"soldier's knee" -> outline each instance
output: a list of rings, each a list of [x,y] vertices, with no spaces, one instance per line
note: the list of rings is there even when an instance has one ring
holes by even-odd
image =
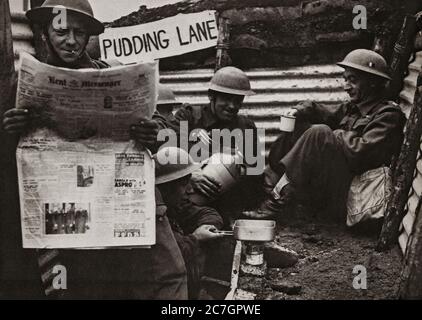
[[[312,125],[309,130],[311,133],[318,134],[328,134],[328,135],[332,134],[332,131],[330,127],[324,124],[314,124],[316,125]]]
[[[331,128],[328,126],[324,124],[315,124],[317,125],[312,125],[307,131],[308,138],[319,143],[328,144],[334,144],[336,139]]]

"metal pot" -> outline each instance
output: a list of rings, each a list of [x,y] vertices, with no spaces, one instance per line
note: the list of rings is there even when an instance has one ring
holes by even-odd
[[[241,175],[240,165],[237,162],[236,157],[230,154],[226,153],[217,153],[212,155],[207,162],[207,164],[202,170],[203,174],[212,178],[221,184],[221,194],[226,192],[232,188],[236,184],[239,179]],[[198,205],[204,205],[208,203],[212,200],[198,193],[194,193],[190,195],[190,200]]]
[[[238,240],[245,241],[249,241],[260,242],[258,241],[268,242],[273,240],[275,236],[275,221],[269,220],[248,220],[242,219],[240,220],[236,220],[234,226],[234,238]]]

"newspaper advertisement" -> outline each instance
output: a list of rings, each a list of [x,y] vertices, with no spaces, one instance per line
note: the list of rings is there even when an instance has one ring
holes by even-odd
[[[151,118],[156,101],[157,67],[155,63],[126,66],[97,70],[87,69],[73,70],[49,66],[28,55],[23,55],[19,76],[16,108],[27,108],[32,115],[31,131],[21,138],[17,150],[17,159],[23,243],[23,248],[90,248],[148,246],[155,244],[155,225],[154,164],[149,151],[141,148],[129,137],[129,128],[137,117]]]

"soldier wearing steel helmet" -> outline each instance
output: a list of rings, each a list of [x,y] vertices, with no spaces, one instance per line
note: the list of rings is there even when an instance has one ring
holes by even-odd
[[[156,245],[148,250],[139,249],[129,250],[108,249],[102,250],[52,250],[40,253],[38,260],[43,262],[40,268],[47,276],[57,262],[63,264],[67,269],[68,282],[67,289],[62,292],[65,298],[86,299],[99,298],[164,299],[187,299],[186,272],[182,258],[168,221],[164,219],[157,219],[156,230]],[[88,0],[46,0],[40,7],[29,10],[26,14],[31,23],[40,25],[43,31],[42,35],[47,51],[47,64],[74,69],[87,68],[102,69],[110,66],[104,62],[92,59],[88,54],[86,48],[90,36],[101,34],[104,30],[102,23],[95,18]],[[159,125],[156,120],[135,119],[131,130],[132,138],[148,148],[155,149]],[[26,131],[32,115],[26,110],[13,108],[4,113],[3,124],[5,131],[13,135],[18,135]],[[17,282],[4,289],[7,297],[24,297],[25,292],[21,290],[22,283]],[[66,25],[54,25],[55,14],[62,13],[64,8],[66,16]],[[32,282],[28,282],[27,287],[41,287],[39,273]],[[51,289],[51,277],[43,277],[45,288]],[[9,243],[21,237],[18,233],[7,237]],[[46,290],[49,296],[53,296],[54,290]],[[157,216],[162,213],[161,207],[157,207]],[[32,295],[41,294],[40,290]],[[15,245],[17,251],[19,245]]]
[[[382,56],[372,50],[358,49],[349,53],[338,65],[344,68],[344,88],[351,100],[336,106],[325,106],[309,101],[297,105],[290,114],[296,116],[296,126],[293,133],[282,133],[272,146],[269,157],[269,166],[265,171],[265,186],[269,194],[257,212],[248,213],[249,217],[260,218],[277,217],[298,203],[307,205],[318,212],[326,212],[328,218],[345,222],[345,208],[348,192],[352,178],[368,170],[389,165],[393,155],[398,153],[402,141],[405,118],[398,105],[384,97],[386,85],[390,79],[386,62]]]
[[[193,160],[185,150],[174,147],[162,147],[154,157],[156,161],[156,184],[162,197],[162,204],[167,207],[166,215],[170,222],[176,240],[183,256],[188,276],[188,295],[189,299],[198,299],[200,291],[200,281],[204,271],[206,259],[206,254],[209,250],[209,244],[215,240],[221,238],[223,234],[216,232],[223,227],[223,222],[221,216],[213,209],[209,207],[199,207],[192,204],[189,200],[184,197],[188,185],[193,172],[200,168],[200,164],[194,162]]]
[[[56,66],[74,69],[89,68],[101,69],[110,67],[106,62],[98,60],[92,59],[89,55],[86,49],[90,37],[96,35],[103,33],[104,27],[102,23],[93,16],[93,11],[91,6],[87,0],[47,0],[39,7],[29,10],[26,14],[31,23],[42,27],[42,38],[47,51],[46,63]],[[129,129],[133,138],[143,145],[153,150],[156,150],[157,139],[156,139],[158,132],[163,126],[164,121],[157,113],[152,120],[142,118],[134,119],[133,125]],[[3,119],[3,126],[6,132],[13,134],[21,134],[26,130],[31,119],[31,115],[29,111],[25,109],[20,109],[12,108],[5,112]],[[56,14],[62,13],[61,9],[65,9],[67,26],[63,27],[62,25],[52,25]]]
[[[235,67],[229,66],[219,69],[213,76],[209,84],[208,96],[210,103],[205,106],[195,106],[189,105],[181,107],[175,114],[175,118],[177,126],[183,121],[188,124],[188,130],[190,134],[194,129],[204,129],[209,136],[212,137],[212,131],[226,129],[230,131],[237,129],[242,131],[243,146],[251,146],[256,157],[258,150],[258,141],[257,130],[254,122],[244,115],[239,115],[245,96],[249,96],[255,94],[252,90],[248,76],[241,70]],[[222,187],[219,183],[211,177],[203,174],[199,170],[192,175],[191,184],[193,191],[198,193],[210,199],[210,205],[217,209],[220,213],[224,214],[229,211],[233,213],[243,209],[244,206],[248,206],[248,200],[254,200],[255,193],[254,188],[257,184],[257,178],[252,176],[246,178],[230,191],[223,194],[221,193]],[[236,145],[233,140],[230,145],[222,146],[220,152],[224,149],[236,149]],[[246,130],[252,130],[253,134],[253,141],[247,141]],[[254,165],[254,163],[250,163],[245,158],[245,164],[250,165]],[[210,155],[213,152],[210,144]]]
[[[158,90],[157,111],[162,115],[167,118],[172,117],[173,115],[174,108],[180,107],[183,103],[177,100],[175,95],[171,89],[167,86],[159,83]]]

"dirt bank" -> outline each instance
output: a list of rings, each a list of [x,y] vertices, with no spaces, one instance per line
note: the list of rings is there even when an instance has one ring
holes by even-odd
[[[293,267],[285,269],[268,269],[266,279],[242,275],[240,279],[240,288],[257,293],[257,299],[285,300],[318,299],[395,299],[397,290],[401,266],[401,253],[398,247],[386,253],[377,253],[374,248],[377,240],[376,236],[371,236],[359,234],[353,234],[343,226],[305,221],[295,221],[283,226],[279,223],[276,242],[288,248],[295,250],[299,255],[299,262]],[[365,266],[367,273],[367,290],[357,290],[353,288],[353,280],[358,274],[353,274],[353,270],[356,265]],[[287,279],[287,286],[295,288],[296,294],[288,294],[274,290],[279,282],[282,282]],[[284,289],[280,291],[290,291]]]
[[[269,0],[262,1],[252,0],[187,0],[174,4],[150,9],[142,5],[139,10],[108,24],[113,27],[129,26],[154,21],[182,13],[199,12],[205,10],[216,10],[222,16],[230,19],[230,54],[233,64],[242,68],[277,67],[296,65],[333,63],[343,58],[346,53],[355,48],[372,48],[375,38],[382,38],[385,43],[384,56],[388,58],[403,20],[402,4],[396,0],[318,0],[310,1],[288,0],[281,1]],[[160,60],[160,68],[167,70],[208,67],[212,67],[215,62],[215,49],[214,48]],[[367,29],[355,29],[352,24],[357,14],[353,12],[355,5],[365,6],[367,14]]]

